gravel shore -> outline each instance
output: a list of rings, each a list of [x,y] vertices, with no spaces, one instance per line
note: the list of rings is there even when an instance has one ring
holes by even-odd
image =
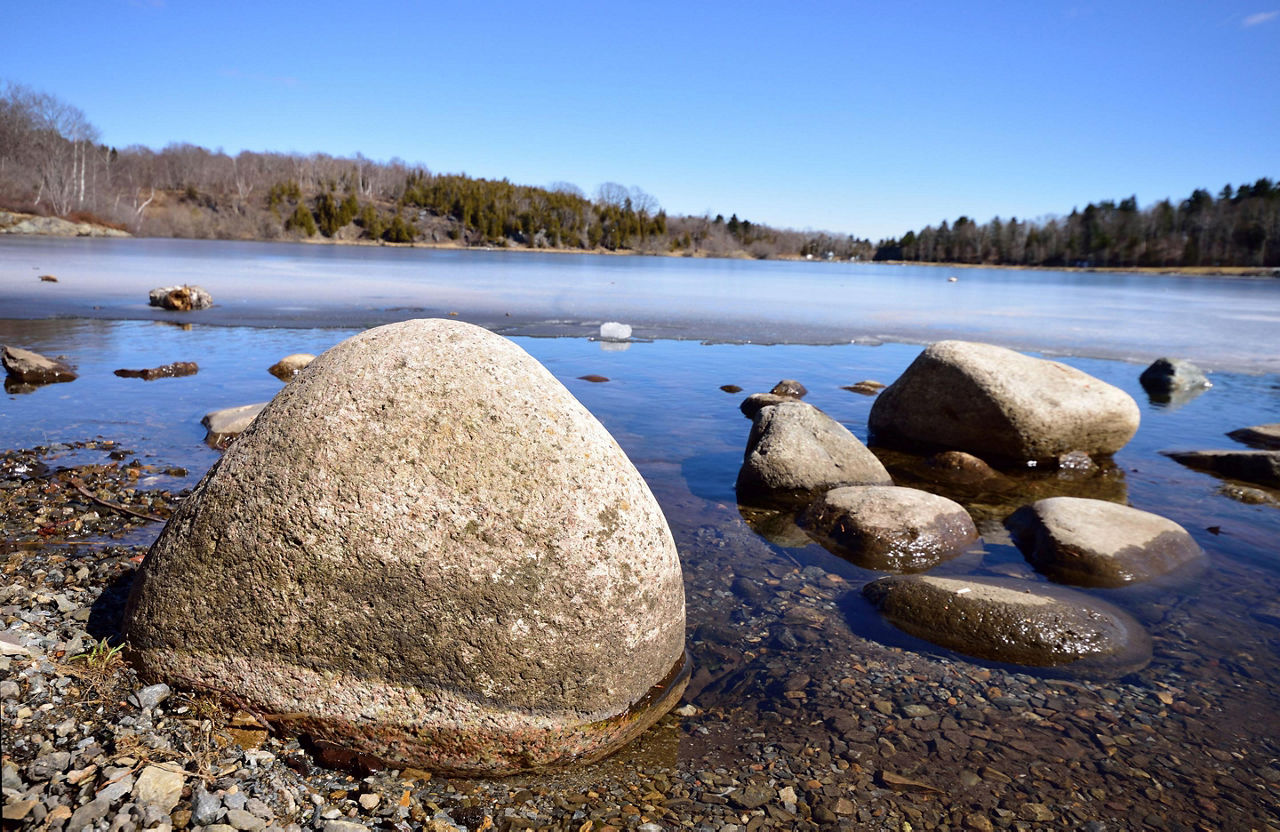
[[[557,772],[494,780],[445,779],[420,772],[329,768],[296,738],[272,736],[250,713],[226,711],[208,697],[144,684],[114,649],[130,584],[148,544],[183,492],[170,489],[187,474],[140,463],[132,450],[99,441],[0,453],[0,626],[0,706],[3,712],[4,828],[49,830],[206,829],[215,832],[268,829],[627,830],[891,829],[1280,830],[1280,615],[1274,578],[1245,565],[1219,563],[1193,595],[1136,597],[1131,607],[1153,634],[1156,659],[1141,673],[1110,681],[1047,676],[966,660],[872,627],[855,583],[817,566],[803,566],[738,523],[674,527],[685,570],[693,677],[681,707],[621,753],[598,764]],[[1240,608],[1252,609],[1256,627],[1232,626]]]

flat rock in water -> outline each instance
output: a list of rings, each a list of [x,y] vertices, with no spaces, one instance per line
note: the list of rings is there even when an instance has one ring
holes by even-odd
[[[807,388],[798,381],[791,379],[782,379],[768,392],[772,395],[794,399],[802,399],[808,392]]]
[[[872,396],[876,395],[887,386],[881,382],[870,380],[863,380],[852,385],[844,386],[842,389],[863,395]]]
[[[189,311],[205,309],[212,306],[212,296],[201,287],[184,285],[157,288],[150,291],[149,296],[149,305],[176,311]]]
[[[181,377],[193,375],[198,372],[198,365],[194,362],[176,362],[158,367],[137,370],[131,369],[118,369],[114,371],[114,376],[130,378],[140,378],[147,381],[162,378]]]
[[[1202,390],[1213,386],[1202,370],[1192,362],[1182,359],[1162,357],[1157,359],[1141,373],[1139,381],[1153,402],[1169,402],[1175,393],[1179,391]]]
[[[1053,497],[1022,508],[1005,520],[1015,543],[1035,568],[1056,582],[1093,587],[1115,587],[1147,580],[1173,571],[1203,558],[1203,551],[1180,525],[1164,517],[1113,502],[1073,497]]]
[[[1250,451],[1216,450],[1214,451],[1166,452],[1169,457],[1188,467],[1222,476],[1280,489],[1280,450],[1254,450]]]
[[[78,376],[69,366],[62,362],[31,351],[6,345],[0,352],[0,360],[6,372],[7,377],[19,382],[31,384],[43,384],[73,381]]]
[[[247,429],[257,416],[266,406],[267,402],[262,402],[209,412],[201,420],[207,431],[205,442],[215,447],[225,447],[227,442]]]
[[[1241,443],[1257,449],[1272,450],[1280,449],[1280,422],[1243,428],[1231,431],[1227,435],[1231,438]]]
[[[174,513],[141,566],[124,618],[133,664],[147,680],[209,690],[317,743],[383,761],[392,767],[494,775],[598,758],[628,741],[677,702],[686,682],[684,592],[678,553],[656,499],[610,434],[548,371],[511,341],[479,327],[451,320],[414,320],[367,330],[326,351],[271,401]]]
[[[900,377],[877,397],[870,412],[869,425],[873,441],[911,449],[953,449],[1008,460],[1052,460],[1069,451],[1108,455],[1123,447],[1136,432],[1140,417],[1137,403],[1124,391],[1060,362],[1033,358],[999,346],[963,341],[941,341],[925,349]]]
[[[756,412],[737,482],[739,502],[761,501],[765,503],[806,501],[815,494],[844,485],[866,484],[891,485],[892,480],[880,461],[848,430],[817,408],[803,402],[788,399],[780,403],[764,407]]]
[[[1107,675],[1122,675],[1139,669],[1151,661],[1151,637],[1134,618],[1118,608],[1076,591],[1020,581],[994,578],[946,578],[927,576],[889,576],[864,585],[863,593],[893,625],[911,635],[969,656],[1018,664],[1047,667],[1069,665]]]
[[[286,356],[270,367],[268,371],[280,380],[288,382],[302,369],[309,365],[316,357],[312,354],[299,353]]]
[[[977,530],[966,509],[951,500],[919,490],[894,486],[850,486],[830,490],[809,505],[801,515],[799,523],[812,537],[830,550],[864,568],[895,572],[919,572],[958,555],[979,538]]]

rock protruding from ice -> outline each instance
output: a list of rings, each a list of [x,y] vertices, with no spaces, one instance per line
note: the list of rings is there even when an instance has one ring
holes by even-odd
[[[600,339],[608,341],[624,341],[632,337],[632,327],[627,324],[612,321],[603,323],[600,328]]]

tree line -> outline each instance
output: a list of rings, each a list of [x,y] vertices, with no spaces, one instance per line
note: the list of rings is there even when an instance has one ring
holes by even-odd
[[[421,165],[328,155],[244,151],[234,156],[191,144],[172,144],[158,151],[141,145],[118,148],[105,145],[83,112],[51,95],[12,83],[0,84],[0,208],[100,222],[141,235],[233,239],[325,239],[406,243],[422,241],[473,246],[516,246],[712,256],[870,258],[876,249],[868,240],[818,232],[778,229],[732,216],[669,216],[652,196],[640,189],[604,182],[590,198],[576,185],[562,182],[540,187],[432,171]]]
[[[910,232],[898,239],[883,239],[876,247],[875,259],[976,264],[999,264],[1054,267],[1194,267],[1209,266],[1280,267],[1280,183],[1264,177],[1251,184],[1227,185],[1215,196],[1200,188],[1176,205],[1166,199],[1140,209],[1135,195],[1122,200],[1093,203],[1064,217],[1032,222],[996,218],[982,225],[963,215],[954,222]]]

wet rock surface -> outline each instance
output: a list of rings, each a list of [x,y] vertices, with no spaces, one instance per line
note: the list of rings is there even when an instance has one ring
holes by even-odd
[[[900,573],[922,571],[959,554],[978,539],[977,527],[962,506],[946,498],[915,489],[892,486],[850,486],[827,491],[800,514],[799,523],[815,539],[831,551],[865,568]]]
[[[967,655],[1046,668],[1083,662],[1118,675],[1141,668],[1149,660],[1151,648],[1147,633],[1137,621],[1118,608],[1077,592],[1019,581],[931,576],[894,576],[867,583],[862,593],[895,625],[909,634]]]
[[[1139,381],[1153,402],[1170,402],[1178,391],[1201,391],[1213,386],[1203,371],[1192,362],[1183,359],[1162,357],[1157,359],[1142,372]]]
[[[242,721],[210,699],[179,691],[146,710],[126,701],[144,687],[126,663],[111,663],[94,676],[74,656],[118,632],[124,600],[145,545],[96,544],[91,551],[18,522],[6,527],[0,571],[0,637],[26,653],[0,655],[6,818],[25,811],[17,828],[72,828],[70,818],[141,829],[147,818],[181,829],[235,829],[228,818],[270,829],[623,830],[1013,829],[1273,829],[1280,812],[1280,731],[1274,730],[1280,695],[1271,683],[1280,647],[1280,625],[1259,618],[1256,628],[1232,628],[1236,616],[1280,592],[1270,575],[1228,561],[1206,575],[1201,594],[1152,602],[1142,608],[1156,648],[1150,666],[1120,681],[1047,677],[949,654],[905,649],[862,631],[857,583],[816,565],[800,566],[727,517],[711,524],[676,525],[688,599],[688,645],[696,669],[684,706],[613,758],[556,774],[495,779],[447,778],[409,770],[347,771],[324,767],[294,740],[233,727]],[[80,496],[46,477],[0,472],[0,517],[56,516]],[[137,783],[150,766],[182,769],[180,800],[164,818],[134,801]],[[120,470],[95,485],[112,502],[154,509],[177,498],[129,494],[139,483]],[[5,453],[5,465],[57,467],[56,456],[86,447]],[[89,483],[95,472],[76,467],[74,475]]]
[[[205,442],[213,447],[224,448],[236,436],[245,431],[266,406],[266,402],[252,404],[218,410],[206,414],[201,421],[207,431]]]
[[[869,414],[869,427],[874,444],[887,444],[916,450],[950,449],[1010,460],[1052,460],[1067,452],[1080,451],[1090,455],[1108,455],[1123,447],[1136,432],[1139,421],[1139,408],[1126,392],[1065,364],[1027,356],[1005,348],[975,342],[941,341],[927,347],[895,382],[878,395]]]
[[[1212,451],[1167,452],[1167,456],[1188,467],[1226,477],[1275,488],[1280,488],[1280,450],[1257,450],[1251,451],[1216,450]]]
[[[314,360],[315,356],[309,353],[296,353],[284,357],[267,369],[272,375],[286,382],[292,380],[297,373],[308,365]]]
[[[737,481],[739,500],[745,502],[799,502],[829,489],[850,484],[892,484],[889,474],[877,458],[847,429],[812,405],[790,399],[759,408],[755,413],[742,466]]]
[[[64,362],[44,356],[38,353],[23,349],[6,345],[0,351],[0,360],[5,370],[7,379],[30,384],[43,384],[73,381],[77,376],[76,372]]]
[[[1057,582],[1084,586],[1113,587],[1149,580],[1185,567],[1203,559],[1203,550],[1179,524],[1160,516],[1116,503],[1084,498],[1054,497],[1021,508],[1005,521],[1016,544],[1035,568]]]
[[[140,378],[147,381],[164,378],[181,377],[195,375],[199,369],[197,363],[181,361],[152,368],[140,369],[118,369],[114,371],[114,375],[125,378]]]
[[[1227,434],[1230,438],[1256,449],[1271,450],[1280,449],[1280,422],[1259,425],[1233,430]]]

